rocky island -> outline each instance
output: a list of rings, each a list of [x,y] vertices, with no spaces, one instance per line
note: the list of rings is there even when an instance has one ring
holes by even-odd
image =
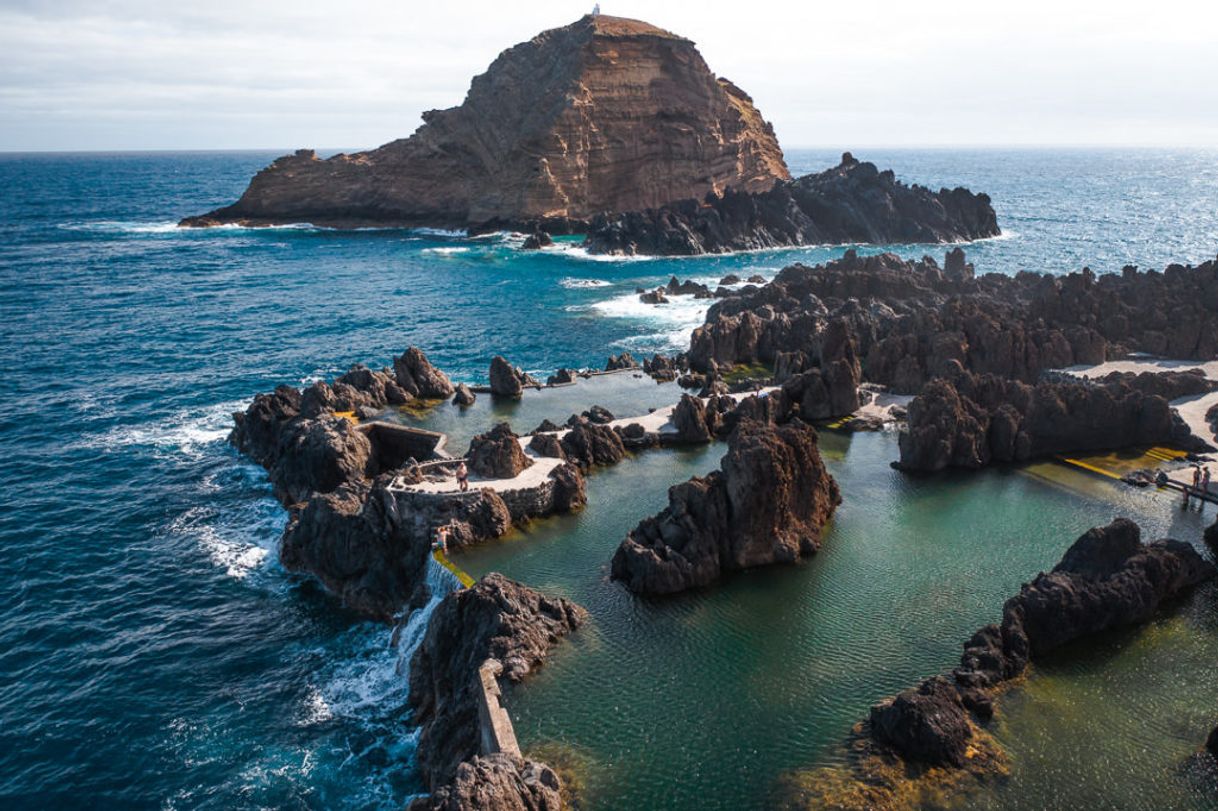
[[[988,197],[963,188],[932,190],[899,182],[892,173],[845,154],[839,166],[792,181],[775,134],[744,90],[712,73],[691,41],[642,21],[593,14],[504,51],[473,83],[459,107],[424,113],[424,124],[411,136],[368,151],[321,159],[309,148],[278,159],[256,175],[238,201],[208,213],[182,219],[181,226],[312,224],[330,227],[439,227],[477,232],[510,229],[526,232],[523,249],[536,250],[552,244],[550,233],[586,233],[584,245],[593,254],[684,255],[822,243],[950,242],[992,237],[1001,233]]]
[[[310,223],[329,226],[431,226],[481,229],[538,225],[552,231],[568,232],[600,213],[641,210],[726,190],[763,191],[790,176],[773,131],[742,90],[713,74],[691,41],[641,21],[591,14],[504,51],[483,74],[475,77],[461,106],[424,113],[424,124],[411,136],[370,151],[321,159],[310,149],[280,158],[257,175],[238,202],[201,216],[185,218],[183,225]]]

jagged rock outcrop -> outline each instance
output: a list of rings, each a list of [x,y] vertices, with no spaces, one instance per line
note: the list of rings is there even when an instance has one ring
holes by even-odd
[[[842,499],[837,484],[825,469],[818,450],[816,431],[800,421],[779,427],[744,420],[734,431],[720,470],[670,488],[668,508],[639,524],[621,545],[612,559],[611,575],[637,593],[666,594],[708,585],[728,572],[774,563],[792,563],[819,550],[822,529]]]
[[[455,386],[452,403],[455,405],[466,407],[473,405],[477,399],[475,394],[468,385],[462,383]]]
[[[726,189],[761,191],[789,175],[773,132],[745,94],[726,80],[715,78],[691,41],[638,20],[589,15],[504,51],[483,74],[474,78],[462,106],[424,113],[424,124],[411,136],[370,151],[321,159],[311,150],[299,150],[258,173],[238,202],[205,215],[183,219],[183,225],[312,223],[337,227],[372,225],[466,227],[485,228],[496,224],[569,231],[567,220],[586,221],[597,213],[643,209]]]
[[[408,811],[558,811],[562,808],[561,783],[555,771],[544,764],[503,753],[479,756],[460,764],[451,783],[438,788],[430,795],[413,800]]]
[[[778,184],[761,193],[738,189],[700,199],[689,199],[657,208],[599,216],[591,223],[584,245],[590,252],[599,254],[690,255],[812,244],[842,244],[941,243],[997,236],[1000,232],[988,195],[974,194],[963,188],[931,190],[898,182],[891,170],[879,171],[873,163],[858,161],[845,152],[838,167]]]
[[[489,431],[473,438],[466,456],[470,471],[485,477],[496,479],[513,479],[534,462],[526,455],[517,437],[505,421],[497,424]]]
[[[711,307],[705,324],[694,331],[687,358],[691,370],[708,374],[738,364],[776,364],[781,354],[802,352],[807,358],[818,358],[828,322],[845,320],[854,339],[864,381],[885,385],[896,393],[916,394],[925,382],[957,364],[970,371],[1035,383],[1046,370],[1099,362],[1137,351],[1170,358],[1206,360],[1218,357],[1218,260],[1191,267],[1172,265],[1162,272],[1126,268],[1121,274],[1096,275],[1088,270],[1063,277],[1030,273],[974,275],[961,254],[950,253],[951,274],[928,258],[909,262],[890,254],[863,257],[849,250],[843,258],[818,267],[789,266],[765,286],[731,293]]]
[[[454,394],[454,387],[447,375],[432,365],[422,350],[412,346],[401,356],[394,359],[393,368],[397,384],[406,392],[412,396],[427,399],[444,399]]]
[[[527,235],[521,246],[521,250],[538,250],[553,245],[553,240],[549,233],[543,230],[537,230]]]
[[[437,526],[446,525],[450,528],[450,544],[457,546],[501,536],[510,529],[513,517],[501,498],[490,490],[477,491],[460,499],[440,499],[389,489],[389,477],[380,477],[373,483],[361,481],[345,484],[333,492],[315,494],[300,511],[293,514],[280,542],[280,560],[287,570],[311,573],[349,608],[376,618],[389,619],[408,602],[425,581],[423,573]]]
[[[478,691],[480,667],[490,658],[502,664],[501,679],[518,682],[541,663],[558,640],[578,628],[588,618],[586,610],[567,600],[548,596],[496,574],[488,574],[470,588],[449,593],[435,609],[424,638],[410,665],[410,704],[414,709],[414,721],[422,727],[418,745],[419,768],[432,791],[458,778],[461,764],[473,760],[479,753]]]
[[[1160,394],[1145,394],[1139,386],[1145,385],[1153,391],[1172,387],[1149,376],[1122,376],[1100,381],[1045,381],[1034,386],[989,375],[974,375],[957,369],[951,376],[931,381],[908,406],[907,427],[900,436],[900,468],[913,471],[936,471],[951,467],[977,469],[993,462],[1020,462],[1059,453],[1100,450],[1134,446],[1171,445],[1200,451],[1205,447]]]
[[[493,395],[503,397],[518,398],[522,395],[524,387],[539,387],[540,383],[530,375],[513,366],[504,357],[496,355],[491,361],[489,373],[490,388]]]
[[[980,724],[992,716],[994,695],[1009,681],[1021,675],[1032,660],[1071,642],[1111,629],[1142,623],[1152,618],[1159,609],[1215,575],[1215,567],[1187,543],[1167,539],[1143,545],[1138,525],[1126,519],[1116,519],[1109,526],[1093,528],[1078,539],[1050,573],[1041,573],[1004,604],[1001,623],[980,628],[966,644],[960,665],[949,675],[934,676],[874,706],[852,745],[844,782],[841,774],[829,774],[835,767],[812,774],[806,785],[823,786],[823,791],[803,798],[808,808],[868,809],[894,807],[898,797],[920,796],[912,783],[935,781],[939,791],[959,790],[964,777],[984,778],[1004,768],[1005,755]]]
[[[229,436],[229,441],[242,453],[264,467],[270,467],[277,461],[281,435],[285,427],[300,415],[302,403],[300,390],[283,384],[270,393],[258,394],[244,412],[233,413],[234,427]]]
[[[280,500],[286,504],[301,502],[314,493],[328,493],[347,483],[362,480],[368,473],[373,451],[370,440],[345,418],[331,416],[304,420],[282,435],[275,462],[269,470],[269,477]]]
[[[560,368],[552,375],[547,378],[547,385],[552,386],[575,384],[577,377],[577,373],[573,370],[566,368]]]
[[[585,469],[596,466],[608,466],[618,463],[625,455],[625,449],[621,437],[609,426],[580,420],[561,439],[561,447],[565,458]]]
[[[605,371],[615,371],[638,368],[639,364],[630,352],[624,352],[619,355],[611,355],[607,360]]]

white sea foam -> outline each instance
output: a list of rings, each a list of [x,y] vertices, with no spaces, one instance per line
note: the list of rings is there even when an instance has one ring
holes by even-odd
[[[166,418],[150,422],[115,426],[106,431],[83,440],[80,446],[112,452],[135,446],[146,446],[158,451],[169,451],[192,457],[200,456],[207,446],[222,442],[232,427],[232,413],[247,405],[242,401],[232,401],[208,406],[181,410]]]
[[[425,248],[420,252],[426,254],[432,254],[446,256],[464,254],[471,251],[470,247],[447,246],[445,247],[435,247]]]
[[[268,561],[287,518],[278,504],[268,496],[226,507],[194,506],[173,519],[168,528],[171,534],[193,539],[216,566],[224,570],[227,576],[243,580],[262,567]],[[219,489],[214,481],[207,481],[204,485]]]
[[[411,233],[417,234],[421,236],[425,236],[445,238],[464,238],[468,236],[468,232],[464,230],[455,230],[435,228],[422,227],[409,229]]]
[[[567,289],[584,289],[608,287],[613,286],[611,282],[599,279],[586,279],[582,278],[566,277],[559,281],[560,286]]]
[[[176,221],[146,222],[118,221],[92,221],[86,222],[63,223],[58,226],[65,230],[99,233],[161,234],[176,232],[179,227]]]
[[[322,683],[312,688],[301,710],[299,720],[302,725],[341,718],[383,725],[385,716],[396,716],[396,710],[404,704],[409,690],[408,668],[415,651],[421,643],[434,610],[443,598],[460,585],[450,572],[429,559],[427,581],[431,596],[425,605],[413,611],[397,630],[386,633],[381,625],[366,624],[353,629],[345,644],[354,654],[337,664],[331,672],[323,674]]]

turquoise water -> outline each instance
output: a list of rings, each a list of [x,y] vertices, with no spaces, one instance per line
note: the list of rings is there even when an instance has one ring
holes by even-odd
[[[122,808],[398,808],[417,787],[401,665],[384,629],[344,614],[313,585],[283,573],[273,551],[284,518],[260,472],[223,444],[230,413],[257,391],[336,373],[355,361],[382,363],[413,342],[460,380],[478,381],[497,351],[533,371],[602,363],[608,353],[679,348],[703,313],[703,302],[651,309],[635,302],[632,290],[677,275],[712,281],[729,272],[771,275],[790,261],[823,261],[843,248],[816,248],[689,260],[596,261],[566,246],[540,254],[517,253],[511,240],[404,231],[335,232],[313,229],[179,231],[173,221],[235,199],[269,152],[134,155],[0,155],[0,337],[7,394],[0,418],[0,451],[6,459],[0,527],[0,795],[6,807],[79,807],[83,801]],[[599,796],[686,802],[697,785],[739,799],[733,784],[762,790],[775,770],[817,763],[866,702],[950,661],[960,641],[1033,569],[1050,564],[1079,529],[1108,517],[1087,498],[1013,474],[980,477],[966,491],[892,479],[883,437],[850,441],[846,505],[824,554],[809,566],[737,579],[722,590],[661,605],[629,600],[598,579],[624,529],[662,504],[664,486],[714,466],[715,455],[650,454],[592,479],[593,507],[577,518],[539,525],[519,540],[485,550],[486,562],[579,597],[593,610],[595,623],[511,701],[526,741],[566,740],[599,757],[588,767]],[[1202,260],[1218,253],[1218,156],[1215,152],[1095,151],[880,151],[860,155],[927,185],[964,183],[992,194],[1007,237],[968,248],[981,271],[1101,269]],[[625,376],[603,389],[568,389],[527,400],[512,417],[522,429],[604,400],[615,412],[638,406],[670,403],[673,391]],[[565,730],[546,704],[573,705],[575,685],[599,686],[622,718],[601,734],[576,707]],[[464,418],[443,410],[432,418],[466,436],[492,417],[485,402]],[[701,736],[741,753],[739,762],[699,762]],[[807,172],[836,163],[836,152],[791,153],[792,169]],[[847,651],[854,627],[867,630],[874,649]],[[644,701],[614,690],[618,680],[655,699]],[[906,255],[943,252],[940,247],[894,246]],[[872,576],[845,579],[834,563]],[[667,691],[674,673],[690,688]],[[618,656],[633,669],[607,668]]]
[[[1078,534],[1119,514],[1134,517],[1149,535],[1198,539],[1204,523],[1197,512],[1180,512],[1174,499],[1049,465],[956,478],[911,479],[887,466],[896,454],[894,434],[824,435],[821,442],[844,497],[821,552],[805,566],[750,571],[716,588],[672,599],[641,601],[607,579],[607,564],[616,546],[638,519],[663,507],[665,483],[716,467],[722,446],[685,454],[641,456],[589,480],[589,508],[581,515],[549,520],[520,537],[465,552],[456,561],[475,575],[494,570],[587,605],[593,621],[533,679],[507,698],[523,747],[544,753],[569,748],[586,788],[586,808],[762,808],[784,773],[841,762],[841,743],[874,702],[958,662],[962,643],[981,625],[1000,618],[1002,603],[1038,571],[1051,568]],[[1114,638],[1047,668],[1012,703],[999,739],[1012,741],[1016,778],[1008,788],[982,796],[987,808],[1207,807],[1210,801],[1173,771],[1218,722],[1211,663],[1218,648],[1214,592],[1208,589],[1165,624],[1174,629],[1170,644],[1153,645],[1153,633]],[[1113,653],[1124,647],[1139,648],[1136,654]]]

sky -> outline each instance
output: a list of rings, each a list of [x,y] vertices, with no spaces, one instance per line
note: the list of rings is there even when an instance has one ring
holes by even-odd
[[[749,91],[786,148],[817,147],[1079,145],[1218,146],[1218,2],[1142,2],[887,0],[748,0],[604,0],[602,12],[646,20],[694,40],[713,71]],[[505,48],[590,12],[592,2],[483,0],[314,3],[303,0],[205,0],[199,4],[140,0],[0,0],[0,150],[41,150],[370,148],[415,131],[424,110],[459,105],[470,82]]]

